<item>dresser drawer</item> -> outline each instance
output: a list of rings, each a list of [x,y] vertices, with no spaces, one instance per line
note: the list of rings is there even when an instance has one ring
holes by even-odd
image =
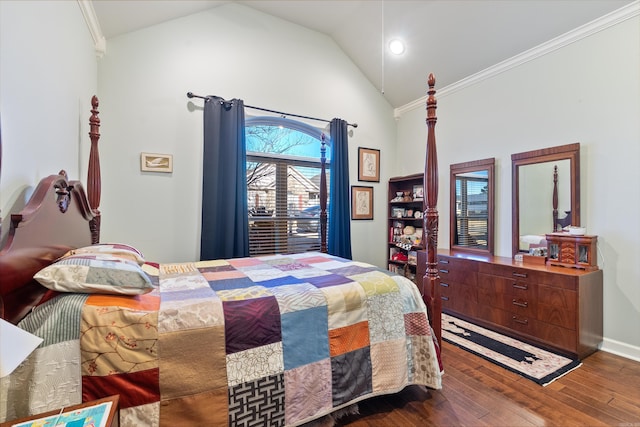
[[[509,321],[507,325],[510,329],[535,337],[537,336],[537,326],[535,317],[528,316],[520,314],[511,314]]]
[[[509,327],[512,314],[505,310],[491,306],[485,305],[479,303],[477,306],[477,318],[481,319],[485,321],[490,322],[497,325],[505,327]]]
[[[537,288],[537,299],[542,304],[570,311],[575,312],[577,308],[577,293],[574,291],[543,285],[539,285]]]
[[[441,281],[448,283],[453,282],[470,285],[476,285],[477,281],[477,263],[462,259],[457,259],[453,257],[438,257],[438,268]]]
[[[446,310],[447,309],[454,309],[454,304],[457,300],[457,296],[456,287],[449,284],[441,281],[440,284],[440,297],[442,301],[442,308]]]
[[[577,328],[577,293],[573,291],[544,285],[539,285],[538,290],[537,319],[542,322],[561,327],[575,331]]]
[[[479,273],[487,274],[527,281],[534,281],[538,282],[540,279],[540,272],[530,269],[522,268],[510,265],[492,264],[482,263],[479,268]]]
[[[574,311],[569,311],[554,306],[550,306],[543,304],[538,304],[536,317],[540,321],[553,325],[562,327],[566,329],[576,331],[577,313]]]
[[[577,336],[575,331],[558,326],[543,322],[533,318],[513,314],[507,326],[514,331],[526,335],[535,339],[552,345],[553,346],[570,353],[576,353]]]
[[[478,303],[482,305],[487,305],[520,314],[535,317],[536,313],[537,298],[536,285],[508,278],[483,274],[478,274]]]
[[[540,273],[537,283],[550,287],[562,289],[565,289],[569,291],[577,292],[579,287],[579,281],[577,276],[573,275],[558,274],[544,273]],[[560,269],[567,271],[564,267]]]
[[[567,329],[562,327],[544,322],[536,321],[536,337],[541,340],[549,343],[561,349],[571,353],[577,353],[577,344],[578,340],[576,331]]]
[[[443,309],[454,311],[470,316],[475,316],[477,303],[478,299],[476,287],[453,282],[449,283],[441,282],[440,285],[442,304]]]

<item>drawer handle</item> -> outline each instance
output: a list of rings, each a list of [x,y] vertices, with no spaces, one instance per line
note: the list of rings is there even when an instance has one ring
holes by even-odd
[[[449,264],[449,260],[442,259],[438,261],[441,263],[444,264]]]
[[[513,288],[524,290],[528,290],[528,285],[526,284],[522,285],[514,283],[512,284]]]
[[[449,297],[443,296],[441,296],[441,300],[445,301],[449,301]]]
[[[527,301],[523,302],[520,302],[515,299],[513,299],[512,302],[512,304],[517,306],[526,308],[528,307],[528,303]]]
[[[512,320],[516,322],[524,325],[528,325],[528,319],[518,319],[515,315],[514,317],[513,315]]]
[[[512,275],[516,277],[527,278],[527,273],[519,273],[513,272]]]
[[[444,282],[442,282],[439,284],[443,287],[449,287],[449,284]]]
[[[439,272],[442,273],[448,274],[449,272],[449,270],[445,269],[440,269]]]

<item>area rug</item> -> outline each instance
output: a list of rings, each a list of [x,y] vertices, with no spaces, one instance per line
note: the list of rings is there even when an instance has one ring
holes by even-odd
[[[581,362],[563,356],[486,329],[447,314],[442,313],[442,339],[520,375],[541,385],[546,386],[558,378],[581,366]]]

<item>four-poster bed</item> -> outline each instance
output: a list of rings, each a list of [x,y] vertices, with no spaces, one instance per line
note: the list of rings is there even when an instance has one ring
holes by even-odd
[[[435,79],[430,74],[428,94],[425,219],[428,259],[423,293],[410,280],[368,264],[317,253],[165,264],[147,263],[135,249],[122,244],[98,244],[100,232],[100,186],[97,97],[92,99],[90,163],[87,194],[79,181],[70,181],[64,172],[42,179],[23,212],[12,216],[7,242],[0,252],[0,316],[46,340],[13,374],[0,380],[0,388],[8,403],[0,409],[0,421],[119,393],[121,425],[176,425],[180,423],[216,425],[249,423],[249,418],[272,425],[299,425],[343,409],[369,397],[396,392],[413,383],[436,389],[441,387],[441,367],[439,358],[440,308],[437,293],[438,278],[435,254],[437,243],[437,171],[434,128],[436,120]],[[122,271],[105,272],[116,265],[126,267],[126,274],[136,271],[143,284],[134,296],[117,294],[123,275]],[[82,286],[96,282],[107,291],[95,293]],[[73,291],[58,285],[64,280],[79,281]]]

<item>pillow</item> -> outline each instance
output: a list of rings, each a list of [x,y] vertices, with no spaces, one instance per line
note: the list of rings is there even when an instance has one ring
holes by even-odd
[[[145,259],[140,251],[133,247],[125,244],[113,243],[106,243],[102,244],[96,244],[75,249],[69,251],[61,257],[64,258],[72,255],[93,254],[100,254],[109,255],[130,260],[142,265],[145,263]]]
[[[84,254],[80,255],[71,255],[61,259],[39,271],[33,278],[49,289],[61,292],[137,295],[148,293],[155,288],[150,278],[137,263],[126,259],[104,254]]]

